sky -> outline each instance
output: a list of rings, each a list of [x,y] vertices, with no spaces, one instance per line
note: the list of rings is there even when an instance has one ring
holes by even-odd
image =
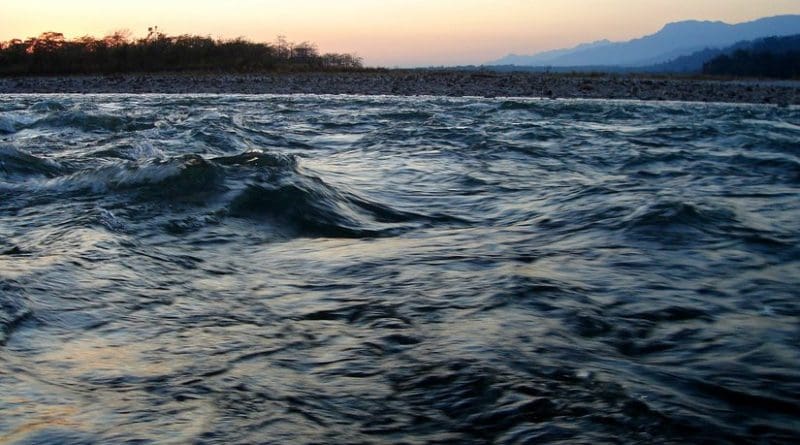
[[[800,0],[282,0],[0,0],[0,41],[35,36],[45,31],[63,32],[68,38],[86,35],[101,36],[126,28],[136,37],[146,35],[148,27],[156,25],[166,34],[197,34],[220,38],[244,37],[254,41],[271,42],[280,34],[295,42],[315,42],[321,51],[357,53],[370,66],[403,67],[478,64],[499,58],[509,53],[526,54],[603,39],[625,40],[656,32],[666,23],[688,19],[717,20],[735,23],[778,14],[800,14]]]

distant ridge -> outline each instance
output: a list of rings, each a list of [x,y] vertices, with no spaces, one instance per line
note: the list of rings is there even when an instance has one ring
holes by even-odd
[[[706,49],[716,49],[730,46],[738,42],[773,36],[786,36],[800,33],[800,15],[780,15],[737,24],[729,24],[719,21],[702,21],[692,20],[670,23],[654,34],[624,42],[610,42],[606,40],[580,45],[573,48],[549,51],[526,56],[512,54],[486,64],[495,66],[504,65],[529,66],[573,67],[586,66],[601,67],[605,66],[638,67],[661,64]]]
[[[524,65],[547,64],[563,56],[580,51],[596,48],[607,45],[612,44],[610,40],[605,39],[590,43],[584,43],[568,49],[560,49],[547,51],[532,55],[521,55],[511,54],[498,61],[490,64],[507,65]]]

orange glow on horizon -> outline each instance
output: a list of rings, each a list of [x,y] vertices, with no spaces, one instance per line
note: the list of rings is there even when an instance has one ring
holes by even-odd
[[[68,39],[90,34],[99,38],[120,29],[128,29],[137,37],[145,36],[148,26],[158,25],[161,31],[171,35],[196,34],[222,38],[244,37],[256,41],[273,41],[278,34],[296,42],[307,41],[316,43],[321,51],[352,52],[364,57],[366,64],[376,66],[402,66],[478,64],[512,53],[527,54],[601,39],[624,40],[655,32],[666,23],[686,19],[721,20],[734,23],[777,14],[800,14],[800,3],[796,0],[725,0],[643,0],[636,2],[625,0],[412,0],[296,0],[292,2],[247,0],[216,1],[208,0],[141,0],[134,2],[99,0],[74,0],[69,2],[42,0],[24,2],[12,1],[0,3],[0,40],[31,37],[46,31],[63,32]]]

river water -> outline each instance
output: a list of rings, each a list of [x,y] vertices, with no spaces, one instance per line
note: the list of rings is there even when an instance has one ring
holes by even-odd
[[[0,95],[0,441],[7,443],[503,443],[798,443],[800,428],[800,109],[765,106],[607,101],[333,96]]]

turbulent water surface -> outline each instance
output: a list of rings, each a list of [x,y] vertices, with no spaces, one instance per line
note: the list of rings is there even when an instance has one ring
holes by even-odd
[[[26,96],[0,96],[0,438],[11,443],[794,443],[800,440],[800,108],[599,101],[289,96]]]

